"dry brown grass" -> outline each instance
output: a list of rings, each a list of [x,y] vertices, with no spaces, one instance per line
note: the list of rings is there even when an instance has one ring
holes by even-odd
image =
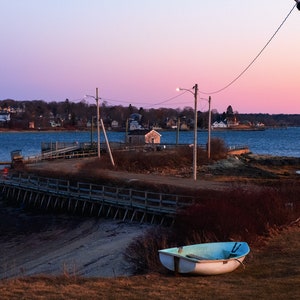
[[[158,299],[253,299],[300,299],[299,281],[300,275],[300,232],[299,221],[293,226],[283,229],[282,225],[290,219],[277,223],[271,228],[264,221],[259,224],[264,224],[262,235],[252,243],[250,243],[251,251],[246,260],[246,269],[239,268],[235,272],[223,275],[210,277],[182,276],[176,276],[167,272],[161,267],[151,274],[137,276],[107,279],[102,278],[86,279],[67,275],[60,277],[40,277],[22,278],[11,280],[1,280],[0,285],[0,291],[1,299],[143,299],[147,298]],[[286,197],[299,206],[299,179],[292,176],[292,180],[282,182],[282,177],[272,176],[266,182],[265,171],[272,174],[274,168],[264,166],[259,169],[256,165],[250,170],[248,165],[243,169],[230,170],[221,174],[226,177],[231,176],[236,179],[243,175],[249,181],[248,171],[252,173],[251,182],[259,176],[264,184],[275,186],[280,190],[280,197]],[[172,169],[177,160],[185,161],[183,157],[175,155],[166,160],[167,156],[161,155],[161,159],[148,158],[147,153],[139,156],[129,156],[125,158],[120,157],[124,169],[128,169],[137,171],[152,167],[152,171],[162,167],[168,169]],[[186,149],[188,158],[186,162],[190,167],[191,161],[191,149]],[[215,197],[215,194],[208,195],[207,191],[202,191],[201,195],[209,201],[209,197]],[[264,236],[266,228],[270,229],[268,239]],[[266,207],[266,212],[271,212],[270,207]],[[255,215],[251,222],[256,223]],[[146,164],[139,163],[146,159]],[[242,194],[242,201],[247,195]],[[216,203],[214,210],[219,210]],[[154,239],[153,245],[157,247],[156,242]],[[84,166],[90,170],[89,165]],[[233,175],[233,171],[239,173]],[[214,193],[223,194],[218,191]],[[271,201],[267,201],[268,206]],[[287,173],[286,169],[283,176]],[[273,196],[272,192],[269,196]]]
[[[143,273],[151,271],[155,271],[161,266],[156,253],[160,249],[200,243],[224,241],[232,240],[237,241],[246,241],[252,245],[258,242],[263,238],[267,237],[274,228],[285,226],[300,216],[300,204],[298,199],[300,191],[300,187],[295,182],[293,186],[289,185],[282,185],[279,189],[271,188],[248,189],[244,190],[240,188],[230,189],[225,190],[221,193],[217,191],[200,191],[196,203],[177,213],[173,228],[151,228],[144,236],[139,237],[132,241],[125,253],[125,258],[132,264],[134,273]]]
[[[155,299],[269,299],[299,299],[300,295],[299,279],[300,275],[300,229],[299,224],[285,229],[274,231],[271,237],[265,243],[263,247],[253,248],[246,259],[246,269],[238,268],[235,272],[217,276],[206,277],[196,276],[175,276],[170,273],[154,273],[146,275],[108,279],[104,278],[86,279],[69,276],[54,277],[44,276],[13,279],[0,281],[0,291],[1,299],[119,299],[144,299],[148,298]]]

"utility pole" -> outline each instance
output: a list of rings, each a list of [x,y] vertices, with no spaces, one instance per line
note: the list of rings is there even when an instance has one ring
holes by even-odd
[[[197,112],[197,102],[198,88],[198,84],[195,84],[194,89],[194,139],[193,158],[193,178],[196,182],[197,178],[197,130],[198,124],[197,117],[198,119]]]
[[[90,136],[91,140],[91,147],[93,144],[93,123],[94,125],[93,118],[93,114],[91,117],[91,132],[90,130],[91,138]]]
[[[177,122],[177,126],[176,131],[177,129],[176,134],[176,145],[178,146],[179,141],[179,137],[180,125],[180,118],[178,115]]]
[[[182,90],[187,91],[193,94],[194,98],[194,135],[193,156],[193,178],[196,182],[197,178],[197,135],[198,123],[197,118],[198,120],[197,111],[197,104],[198,88],[198,84],[195,84],[193,88],[194,91],[190,90],[192,89],[179,88],[175,89],[178,91]]]
[[[101,153],[100,146],[100,118],[99,101],[98,92],[98,88],[96,88],[96,97],[95,97],[97,109],[97,154],[99,159],[100,157],[100,151]]]
[[[208,140],[207,151],[208,159],[210,159],[211,153],[211,97],[210,95],[208,100],[209,104],[209,110],[208,127]]]

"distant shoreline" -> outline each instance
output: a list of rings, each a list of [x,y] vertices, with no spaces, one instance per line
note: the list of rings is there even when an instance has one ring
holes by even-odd
[[[63,129],[65,128],[59,129],[12,129],[0,128],[0,133],[4,132],[23,133],[29,133],[50,132],[90,132],[90,129]],[[263,131],[269,129],[279,129],[296,128],[300,127],[300,126],[264,126],[263,128],[249,127],[237,127],[217,128],[213,128],[212,131]],[[154,129],[157,131],[162,131],[160,132],[169,131],[174,132],[178,129],[164,128],[160,128],[162,129]],[[125,129],[112,129],[106,131],[113,132],[126,132]],[[198,132],[204,131],[208,131],[208,129],[206,128],[198,128]],[[193,131],[193,129],[187,129],[183,130],[179,130],[180,132],[189,131]],[[148,130],[150,129],[146,129],[144,130]]]

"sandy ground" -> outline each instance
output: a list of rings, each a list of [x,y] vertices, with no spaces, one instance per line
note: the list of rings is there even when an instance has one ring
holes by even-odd
[[[141,235],[151,226],[134,223],[127,223],[118,221],[101,219],[92,219],[68,216],[38,215],[31,214],[20,209],[9,209],[0,205],[0,279],[23,276],[42,274],[51,274],[55,275],[64,274],[76,275],[88,277],[103,277],[126,276],[133,274],[130,266],[124,259],[123,255],[127,247],[133,239]],[[146,182],[154,184],[164,183],[179,186],[196,185],[199,189],[199,182],[195,182],[189,178],[185,179],[167,176],[158,176],[154,174],[139,174],[124,172],[117,172],[110,170],[105,170],[105,175],[111,178],[122,179],[129,182]],[[50,162],[42,162],[27,166],[32,173],[40,170],[47,171],[62,170],[70,175],[78,173],[84,160],[61,160]],[[218,184],[211,183],[210,188],[219,189]]]
[[[135,238],[142,234],[150,226],[102,219],[90,219],[78,217],[65,216],[43,215],[32,214],[14,209],[8,209],[2,206],[1,210],[0,243],[0,279],[30,275],[45,274],[60,275],[64,274],[71,275],[78,275],[88,277],[104,277],[125,276],[133,274],[129,264],[124,260],[123,255],[129,243]]]
[[[150,225],[142,225],[110,220],[96,219],[57,215],[35,215],[19,210],[2,207],[0,202],[0,279],[38,274],[51,274],[55,275],[64,274],[77,275],[89,277],[103,277],[126,276],[132,274],[129,264],[124,261],[123,254],[131,241],[146,231]],[[178,187],[187,187],[199,189],[206,189],[221,190],[229,186],[229,182],[214,182],[211,177],[205,178],[206,174],[211,176],[211,171],[207,170],[196,182],[190,178],[182,178],[174,176],[159,176],[155,174],[139,174],[124,172],[117,172],[110,170],[98,170],[99,174],[105,171],[105,175],[113,179],[122,179],[128,182],[146,182],[154,184],[166,184]],[[62,161],[43,162],[28,166],[29,171],[54,171],[60,170],[67,171],[69,175],[76,174],[81,170],[81,164],[89,160],[60,160]],[[250,171],[257,175],[257,169],[234,158],[229,161],[231,165],[225,167],[231,175],[234,170],[243,173]],[[292,165],[292,171],[286,169],[284,174],[290,172],[294,174],[300,168],[299,163]],[[220,172],[224,174],[224,162],[221,166],[217,165]],[[265,175],[265,170],[258,169],[259,173]],[[278,169],[282,172],[282,166]]]

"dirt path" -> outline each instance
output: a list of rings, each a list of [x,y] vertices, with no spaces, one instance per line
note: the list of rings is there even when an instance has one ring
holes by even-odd
[[[58,174],[65,174],[77,176],[77,178],[107,179],[115,182],[129,184],[133,187],[139,187],[143,185],[157,186],[161,185],[173,187],[173,191],[176,192],[176,188],[189,189],[194,191],[201,190],[211,190],[220,191],[235,186],[250,188],[257,184],[262,185],[269,184],[273,185],[284,180],[294,180],[298,181],[300,178],[300,158],[280,157],[264,155],[254,155],[250,154],[245,156],[230,156],[226,159],[219,160],[213,163],[206,165],[198,165],[197,180],[193,180],[192,172],[192,168],[178,169],[174,168],[161,168],[157,171],[150,172],[146,170],[142,170],[137,172],[130,172],[118,170],[116,171],[108,165],[107,169],[103,169],[101,163],[94,158],[76,159],[65,159],[49,161],[43,161],[35,164],[25,165],[30,172],[51,172]]]
[[[56,172],[58,170],[69,175],[73,174],[78,175],[83,172],[86,173],[90,172],[94,174],[95,177],[103,177],[128,183],[132,183],[136,182],[157,185],[165,185],[184,188],[190,188],[195,190],[199,189],[214,190],[222,190],[230,186],[230,183],[214,181],[212,180],[210,175],[204,176],[199,176],[195,182],[192,177],[188,178],[183,178],[179,176],[171,176],[152,173],[136,173],[124,171],[117,171],[105,169],[82,170],[84,164],[94,160],[94,159],[73,160],[69,160],[43,161],[35,164],[31,164],[26,166],[29,172]]]

